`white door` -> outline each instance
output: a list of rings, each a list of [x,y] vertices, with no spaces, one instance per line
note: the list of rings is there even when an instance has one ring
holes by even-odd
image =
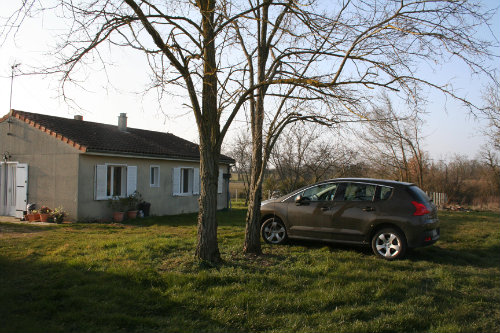
[[[15,216],[19,218],[23,217],[23,213],[26,209],[27,204],[28,182],[28,165],[19,163],[16,167],[16,187],[15,192],[16,190],[15,199],[16,199],[15,204]]]
[[[22,164],[15,162],[2,162],[0,165],[0,215],[4,215],[22,217],[23,211],[26,209],[28,178],[28,168],[27,164]]]

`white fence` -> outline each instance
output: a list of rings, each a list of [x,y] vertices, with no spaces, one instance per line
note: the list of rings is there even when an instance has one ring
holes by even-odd
[[[442,208],[447,204],[448,200],[446,193],[428,192],[427,193],[427,194],[429,197],[434,203],[438,208]]]

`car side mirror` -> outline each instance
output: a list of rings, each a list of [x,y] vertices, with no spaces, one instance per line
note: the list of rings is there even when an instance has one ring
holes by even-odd
[[[307,197],[303,197],[302,195],[300,195],[296,197],[295,202],[297,206],[304,204],[305,202],[309,202],[311,200]]]

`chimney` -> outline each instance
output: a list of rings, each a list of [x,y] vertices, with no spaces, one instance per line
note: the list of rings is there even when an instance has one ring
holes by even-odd
[[[83,120],[83,116],[81,115],[74,115],[74,120],[84,121]]]
[[[124,131],[128,130],[127,129],[127,118],[126,113],[120,113],[120,116],[118,118],[118,126],[119,130]]]

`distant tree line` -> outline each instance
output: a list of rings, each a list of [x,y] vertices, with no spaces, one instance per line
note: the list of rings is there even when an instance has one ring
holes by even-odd
[[[396,113],[389,98],[383,95],[383,107],[376,107],[366,113],[368,121],[356,124],[351,130],[352,134],[346,135],[321,125],[308,123],[297,123],[282,133],[271,154],[270,161],[263,184],[263,198],[287,193],[304,186],[323,180],[342,177],[365,177],[390,179],[415,183],[427,192],[447,193],[448,205],[459,205],[487,209],[498,209],[500,205],[500,164],[498,144],[498,129],[493,127],[497,123],[492,121],[485,131],[490,139],[489,143],[483,146],[474,157],[458,155],[439,160],[431,160],[428,153],[422,150],[422,128],[424,124],[417,109],[406,114]],[[247,184],[250,165],[249,136],[243,133],[238,137],[229,153],[237,160],[235,170]],[[494,99],[489,99],[488,116],[499,114],[498,107],[491,104]]]

